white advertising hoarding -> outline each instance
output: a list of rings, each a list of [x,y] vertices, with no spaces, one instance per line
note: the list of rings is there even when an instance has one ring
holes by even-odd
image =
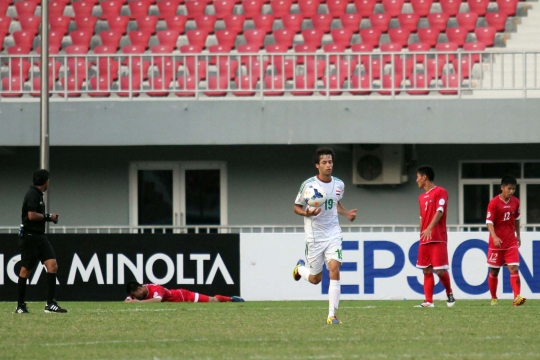
[[[343,237],[343,262],[341,271],[342,299],[348,300],[413,299],[423,300],[423,277],[422,270],[415,267],[418,249],[418,233],[345,233]],[[326,269],[321,284],[314,285],[302,280],[295,282],[292,277],[292,271],[298,259],[304,259],[305,242],[303,234],[293,233],[289,234],[241,234],[240,244],[241,250],[241,295],[250,300],[327,300],[328,276]],[[490,299],[487,281],[488,269],[486,265],[487,243],[488,234],[484,232],[449,233],[448,247],[453,293],[457,299]],[[540,298],[540,234],[532,233],[522,233],[521,260],[520,268],[522,296],[530,298]],[[498,298],[503,299],[513,299],[508,270],[504,268],[499,275]],[[445,291],[435,275],[436,283],[434,300],[446,299]]]

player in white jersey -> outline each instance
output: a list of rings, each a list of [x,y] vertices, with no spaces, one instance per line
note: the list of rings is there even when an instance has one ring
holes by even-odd
[[[301,186],[295,201],[294,212],[304,218],[306,238],[306,253],[307,267],[303,260],[299,260],[293,271],[293,277],[297,281],[303,278],[313,284],[319,284],[322,279],[323,266],[325,263],[330,274],[329,299],[329,312],[327,320],[328,324],[341,324],[335,315],[339,305],[340,293],[340,268],[342,260],[342,236],[337,214],[345,216],[349,221],[355,221],[357,209],[348,210],[344,208],[340,201],[344,193],[344,183],[340,179],[332,177],[332,173],[335,155],[331,148],[322,147],[315,150],[314,163],[318,171],[318,175],[308,179]],[[304,187],[311,182],[316,182],[324,188],[327,194],[327,201],[320,207],[307,207],[303,194]]]

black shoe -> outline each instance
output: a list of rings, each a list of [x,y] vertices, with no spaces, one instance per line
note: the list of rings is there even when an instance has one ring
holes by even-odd
[[[447,293],[447,298],[448,298],[447,302],[447,306],[449,307],[453,307],[455,304],[455,299],[453,295],[453,293],[449,293],[448,295]]]
[[[21,314],[25,313],[29,313],[29,312],[26,306],[26,303],[21,303],[23,304],[18,304],[17,308],[16,309],[15,313]]]
[[[245,300],[243,298],[236,296],[232,296],[231,299],[232,302],[244,302]]]
[[[60,307],[56,302],[52,302],[52,303],[46,305],[44,309],[44,312],[47,313],[67,313],[67,310]]]

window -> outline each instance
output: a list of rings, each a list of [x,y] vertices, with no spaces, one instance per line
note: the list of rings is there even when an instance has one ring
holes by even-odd
[[[516,177],[518,184],[514,195],[520,199],[521,209],[521,223],[526,224],[540,224],[540,162],[524,161],[508,161],[504,162],[498,161],[480,161],[476,162],[462,162],[459,169],[460,175],[459,193],[460,215],[460,224],[485,224],[485,215],[489,201],[500,193],[500,181],[503,176],[508,174]]]

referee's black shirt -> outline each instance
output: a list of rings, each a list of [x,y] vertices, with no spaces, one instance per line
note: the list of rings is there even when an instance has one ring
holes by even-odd
[[[43,198],[43,194],[40,189],[35,186],[30,186],[30,187],[26,194],[23,202],[21,218],[22,218],[22,223],[24,226],[26,233],[36,233],[41,234],[45,233],[45,221],[30,221],[28,218],[28,212],[35,212],[40,214],[45,215],[45,206]]]

